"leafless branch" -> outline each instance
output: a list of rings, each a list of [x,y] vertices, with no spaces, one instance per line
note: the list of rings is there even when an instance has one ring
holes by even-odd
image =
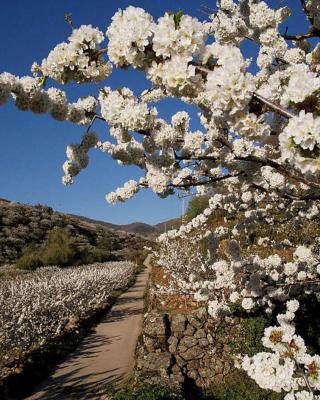
[[[187,188],[197,186],[207,185],[213,183],[214,183],[232,178],[238,177],[239,175],[243,173],[244,172],[239,172],[241,173],[233,174],[229,174],[219,177],[217,177],[205,180],[204,181],[192,182],[184,184],[174,185],[170,185],[170,187],[177,188]]]
[[[316,31],[312,31],[312,32],[304,34],[290,35],[286,34],[282,35],[283,38],[287,40],[300,41],[312,38],[319,37],[320,37],[320,32]]]
[[[315,181],[311,181],[304,176],[299,172],[295,170],[290,166],[287,166],[280,164],[277,162],[268,158],[264,159],[255,156],[249,155],[251,156],[241,157],[236,157],[236,160],[243,161],[247,161],[257,163],[259,163],[266,166],[269,166],[277,170],[288,177],[293,179],[299,182],[305,183],[307,185],[314,188],[320,189],[320,182]]]

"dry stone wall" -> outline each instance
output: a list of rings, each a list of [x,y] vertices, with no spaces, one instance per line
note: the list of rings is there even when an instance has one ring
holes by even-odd
[[[146,314],[144,320],[144,328],[137,347],[137,355],[136,372],[137,376],[153,383],[166,382],[171,385],[178,387],[183,385],[188,381],[200,388],[207,388],[212,384],[220,381],[231,372],[233,368],[230,359],[231,350],[229,334],[224,335],[221,331],[221,321],[215,320],[209,317],[206,308],[201,307],[188,314],[165,314],[152,311]],[[236,320],[228,325],[229,332],[237,324]]]

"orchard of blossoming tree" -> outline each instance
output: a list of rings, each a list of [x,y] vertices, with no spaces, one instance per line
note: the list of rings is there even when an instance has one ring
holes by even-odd
[[[188,223],[159,237],[158,262],[170,272],[180,290],[193,294],[196,299],[207,302],[211,316],[228,315],[235,304],[249,313],[259,310],[270,314],[283,307],[277,317],[279,325],[266,328],[263,339],[266,350],[253,356],[239,355],[236,363],[262,388],[284,393],[284,400],[320,399],[320,356],[309,352],[303,338],[296,333],[294,319],[299,312],[299,293],[315,295],[319,293],[320,273],[319,240],[314,232],[296,244],[285,238],[282,243],[287,249],[285,257],[274,250],[277,243],[272,238],[255,236],[250,253],[241,244],[262,226],[274,227],[289,222],[297,231],[307,224],[318,223],[320,210],[320,6],[319,0],[300,0],[302,11],[310,27],[304,32],[289,32],[285,24],[292,14],[288,7],[272,9],[267,2],[256,0],[220,0],[215,11],[204,22],[183,13],[167,13],[156,20],[141,8],[131,6],[116,13],[105,33],[89,25],[73,27],[70,37],[55,47],[41,63],[34,63],[31,68],[33,76],[18,77],[6,72],[0,74],[0,104],[5,104],[11,96],[19,110],[50,114],[58,121],[67,120],[84,127],[82,142],[67,146],[62,182],[68,186],[89,163],[89,150],[94,148],[110,154],[120,165],[137,165],[141,171],[140,181],[130,180],[105,197],[109,202],[124,201],[142,189],[149,188],[162,198],[179,192],[204,194],[210,197],[208,207]],[[150,82],[150,89],[137,96],[126,86],[113,91],[107,83],[114,67],[126,69],[131,67],[143,73]],[[180,111],[167,121],[159,117],[155,104],[167,98],[177,98],[197,108],[202,127],[197,131],[190,131],[188,112]],[[105,82],[106,86],[98,92],[70,104],[65,91],[52,87],[47,88],[49,78],[61,84],[95,82]],[[111,141],[102,141],[94,130],[95,120],[102,120],[109,126]],[[256,43],[256,56],[247,60],[240,47],[246,40]],[[220,226],[208,230],[208,220],[219,213],[222,217]],[[200,254],[193,246],[204,239],[208,242],[208,252]],[[266,258],[253,250],[259,246],[268,247],[269,254]],[[221,240],[226,245],[222,251]]]

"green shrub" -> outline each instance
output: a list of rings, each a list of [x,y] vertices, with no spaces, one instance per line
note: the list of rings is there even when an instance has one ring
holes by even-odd
[[[36,253],[34,254],[25,254],[23,255],[18,259],[16,264],[17,268],[24,270],[34,270],[44,265],[43,264],[41,257]]]
[[[41,253],[41,257],[44,265],[51,265],[66,266],[75,264],[77,261],[78,252],[74,240],[69,232],[62,228],[57,228],[59,229],[54,229],[49,232],[46,242]]]
[[[237,353],[247,354],[248,356],[252,356],[257,353],[266,350],[262,344],[262,339],[264,331],[267,326],[272,325],[271,318],[264,315],[249,317],[243,319],[240,324],[239,336],[235,342],[238,343],[235,345]]]
[[[33,243],[26,247],[22,255],[17,261],[16,265],[18,269],[25,270],[34,270],[44,265],[40,255],[39,250],[35,243]]]
[[[70,232],[66,228],[56,227],[49,231],[46,241],[40,247],[33,244],[28,247],[17,262],[17,266],[22,269],[28,269],[33,270],[41,266],[54,265],[61,267],[84,264],[89,264],[97,262],[119,261],[120,257],[112,253],[110,249],[110,240],[108,241],[106,236],[97,243],[96,247],[91,247],[80,250],[77,248],[76,241]]]
[[[184,217],[188,221],[192,220],[195,217],[200,214],[208,207],[209,201],[209,197],[205,195],[201,196],[196,196],[191,199],[188,205],[187,210]]]
[[[116,255],[107,250],[95,247],[96,248],[87,249],[83,250],[79,255],[79,259],[81,259],[81,263],[84,264],[89,264],[97,262],[118,261],[119,261],[119,257]]]
[[[97,239],[96,244],[96,246],[98,249],[110,252],[112,249],[110,237],[104,230],[101,234],[101,237]]]
[[[36,246],[34,243],[28,246],[21,257],[18,259],[16,264],[18,268],[22,269],[33,270],[39,267],[49,265],[67,266],[79,263],[79,253],[75,245],[74,240],[68,231],[62,228],[54,228],[49,233],[46,242],[40,247]]]
[[[282,400],[285,395],[261,389],[258,385],[243,372],[240,371],[229,377],[226,381],[225,381],[216,385],[209,389],[203,397],[203,400]]]
[[[172,391],[167,387],[155,384],[145,384],[136,386],[130,383],[119,389],[115,388],[109,388],[108,393],[110,395],[112,400],[169,400],[173,400],[182,399],[177,395],[172,393]]]
[[[134,250],[130,251],[130,252],[126,258],[128,260],[133,262],[138,266],[142,266],[143,264],[143,263],[150,252],[150,251],[144,249],[140,249],[138,250]]]

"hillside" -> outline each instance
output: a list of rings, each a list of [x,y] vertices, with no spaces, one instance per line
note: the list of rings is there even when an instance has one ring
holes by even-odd
[[[139,222],[130,223],[130,224],[119,225],[99,220],[92,219],[87,217],[74,215],[72,214],[68,214],[71,218],[75,218],[82,221],[90,224],[99,225],[112,230],[120,231],[137,234],[142,236],[149,237],[153,235],[153,234],[157,234],[158,231],[156,227],[145,223]]]
[[[156,225],[150,225],[145,223],[139,222],[130,223],[130,224],[119,225],[99,220],[92,219],[87,217],[74,215],[72,214],[68,214],[70,217],[78,219],[82,221],[96,225],[100,225],[109,229],[131,233],[143,236],[147,238],[153,238],[162,233],[167,229],[167,230],[172,227],[176,220],[174,219],[163,222]]]
[[[75,240],[76,246],[80,249],[89,248],[95,248],[97,244],[103,242],[105,247],[110,250],[110,254],[122,258],[147,244],[147,240],[141,236],[131,233],[134,232],[144,235],[147,230],[144,226],[146,224],[132,224],[123,227],[111,224],[100,221],[96,221],[83,217],[56,212],[50,207],[43,205],[37,205],[33,206],[9,201],[4,199],[0,199],[0,264],[13,263],[19,258],[25,249],[32,243],[39,245],[43,244],[46,240],[49,232],[55,228],[63,228],[67,230]],[[122,229],[129,226],[128,230]],[[142,230],[139,225],[143,226]]]

